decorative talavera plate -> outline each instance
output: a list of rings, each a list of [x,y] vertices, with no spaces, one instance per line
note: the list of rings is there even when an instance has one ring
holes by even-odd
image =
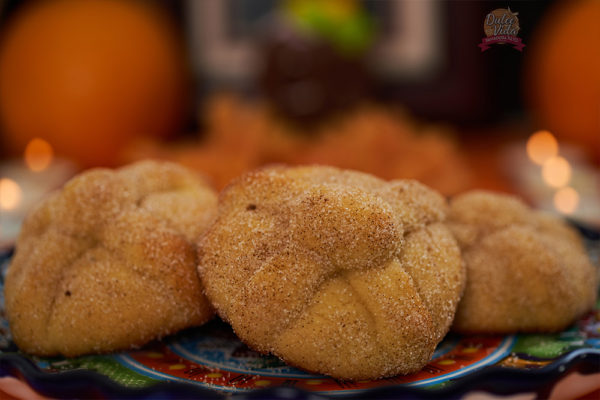
[[[557,334],[492,336],[462,336],[451,334],[438,346],[430,362],[419,373],[385,379],[353,382],[340,381],[327,376],[311,374],[289,366],[275,357],[262,355],[253,351],[238,340],[228,325],[218,320],[150,344],[139,350],[106,355],[71,358],[45,358],[28,356],[18,352],[11,340],[9,327],[3,312],[3,299],[0,297],[0,376],[10,375],[20,377],[41,393],[54,397],[123,397],[144,398],[193,396],[197,398],[219,398],[229,394],[235,397],[254,398],[265,395],[271,398],[360,397],[373,395],[382,398],[405,396],[412,398],[430,398],[441,394],[447,397],[458,397],[470,390],[477,389],[500,393],[510,393],[509,388],[519,391],[545,391],[553,381],[574,370],[586,373],[600,372],[600,301],[596,308],[566,331]],[[4,272],[11,256],[6,254],[0,262]]]

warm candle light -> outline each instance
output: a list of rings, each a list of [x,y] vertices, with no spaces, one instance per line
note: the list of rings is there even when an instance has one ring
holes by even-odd
[[[7,210],[11,210],[17,207],[20,202],[22,197],[22,193],[21,189],[18,184],[14,181],[5,177],[0,180],[0,209]]]
[[[31,171],[38,172],[45,170],[50,164],[53,158],[53,150],[50,144],[45,140],[38,138],[33,138],[27,145],[24,154],[25,163]]]
[[[556,209],[560,212],[564,214],[572,214],[577,208],[579,204],[579,195],[576,190],[570,187],[565,187],[558,190],[555,194],[553,200],[554,205]]]
[[[540,130],[531,135],[527,142],[526,147],[527,153],[530,160],[537,164],[542,165],[548,160],[558,155],[558,149],[559,147],[556,139],[551,133],[545,130]]]
[[[559,156],[557,157],[553,157],[545,161],[542,167],[542,176],[545,183],[551,187],[560,188],[567,185],[569,183],[571,176],[571,167],[569,163],[565,158]]]

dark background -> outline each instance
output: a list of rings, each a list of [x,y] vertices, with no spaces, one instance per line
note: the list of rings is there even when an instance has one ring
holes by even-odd
[[[485,35],[483,31],[483,22],[486,14],[495,9],[508,7],[517,12],[521,29],[519,35],[526,46],[530,43],[531,35],[539,21],[553,1],[450,1],[442,3],[445,47],[445,63],[440,71],[429,80],[416,82],[405,80],[375,79],[372,95],[376,99],[400,104],[411,110],[414,115],[436,121],[443,121],[466,127],[478,127],[523,117],[525,113],[522,84],[523,76],[522,71],[527,59],[528,47],[520,52],[507,45],[495,45],[483,53],[477,45]],[[246,36],[250,29],[245,21],[262,18],[278,3],[274,0],[227,0],[232,21],[231,36]],[[183,32],[188,21],[184,1],[158,1],[177,21]],[[21,7],[30,0],[7,0],[0,17],[0,27]],[[384,15],[393,2],[372,0],[366,0],[364,5],[375,16]],[[380,34],[385,34],[386,20],[378,20]],[[190,126],[195,124],[195,117],[190,116]],[[199,85],[199,91],[203,92],[203,87]]]

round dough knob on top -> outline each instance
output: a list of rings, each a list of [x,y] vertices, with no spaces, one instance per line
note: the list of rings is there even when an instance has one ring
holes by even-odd
[[[343,379],[366,379],[410,373],[421,369],[430,359],[436,346],[449,329],[464,285],[464,271],[457,244],[445,225],[446,201],[441,195],[414,181],[384,181],[364,173],[317,166],[291,168],[276,166],[253,171],[235,180],[221,193],[217,219],[199,242],[199,268],[206,294],[220,315],[231,324],[238,336],[251,347],[261,352],[275,354],[291,365]]]
[[[116,170],[98,169],[87,171],[74,178],[29,214],[16,245],[16,252],[5,279],[5,302],[7,315],[14,341],[25,352],[46,356],[60,354],[68,356],[111,351],[139,346],[187,327],[202,324],[213,316],[213,310],[205,297],[197,271],[195,242],[216,215],[217,194],[195,174],[175,164],[147,161]]]

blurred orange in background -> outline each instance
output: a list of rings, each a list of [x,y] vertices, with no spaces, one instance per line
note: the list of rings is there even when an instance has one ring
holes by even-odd
[[[117,151],[134,137],[145,136],[164,137],[180,131],[186,108],[186,94],[190,87],[183,47],[171,22],[153,3],[137,1],[99,0],[55,0],[29,3],[13,18],[3,32],[0,47],[0,123],[4,142],[12,154],[21,154],[30,140],[36,137],[46,140],[58,154],[78,162],[84,167],[115,164]]]
[[[540,126],[551,131],[560,139],[581,144],[600,162],[600,51],[598,45],[600,34],[600,1],[594,0],[560,1],[550,11],[538,28],[529,48],[528,73],[525,82],[534,113]]]

